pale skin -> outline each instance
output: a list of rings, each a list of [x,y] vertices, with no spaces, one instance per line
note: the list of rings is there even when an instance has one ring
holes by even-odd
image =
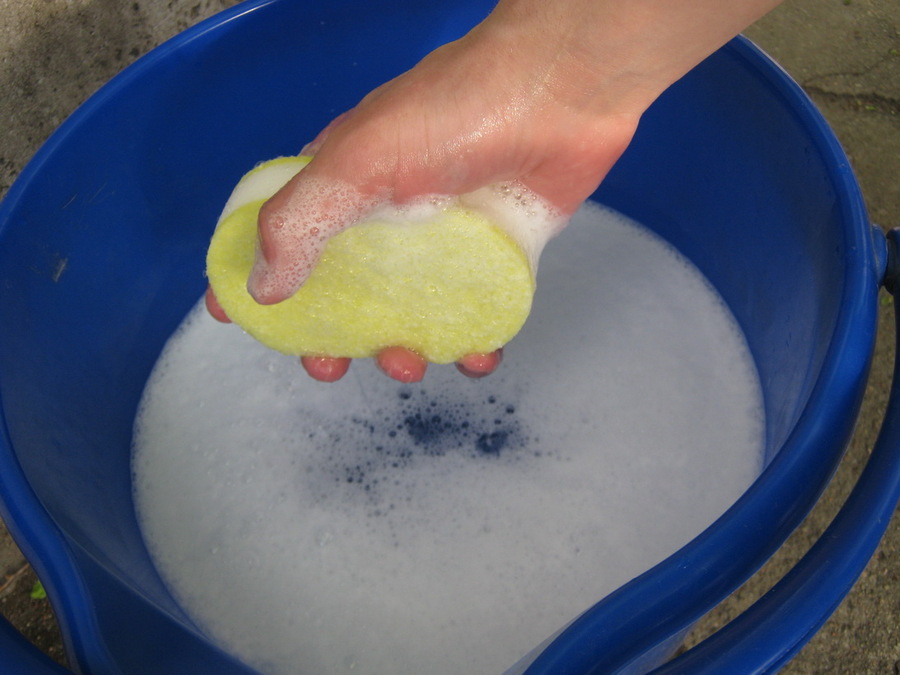
[[[316,156],[307,168],[268,201],[260,211],[258,260],[247,285],[251,295],[262,304],[278,303],[297,291],[322,251],[321,234],[331,237],[364,217],[374,198],[402,203],[423,195],[458,195],[501,181],[519,181],[568,217],[592,194],[630,142],[642,114],[665,89],[711,53],[778,4],[780,0],[501,0],[493,12],[467,35],[430,53],[417,66],[373,91],[354,108],[331,123],[305,150]],[[375,356],[377,364],[391,378],[405,382],[421,381],[428,363],[412,351],[391,346]],[[347,372],[350,359],[319,356],[300,359],[311,378],[334,382]],[[464,376],[487,376],[500,365],[502,350],[489,354],[469,354],[456,364]],[[351,209],[332,209],[334,198],[310,187],[333,182],[350,187]],[[228,320],[209,290],[206,304],[215,319]],[[308,214],[319,214],[315,223]]]

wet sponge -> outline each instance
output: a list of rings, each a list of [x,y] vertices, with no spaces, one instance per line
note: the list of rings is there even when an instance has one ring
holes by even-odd
[[[245,289],[255,256],[257,216],[262,203],[310,161],[306,157],[279,158],[258,166],[240,181],[226,205],[211,242],[207,257],[207,274],[217,300],[230,319],[267,346],[288,354],[346,357],[370,357],[389,345],[407,347],[433,363],[449,363],[471,353],[489,353],[506,344],[519,330],[529,314],[535,286],[532,268],[521,247],[507,234],[477,212],[457,206],[431,210],[426,217],[411,222],[374,218],[353,226],[329,240],[322,257],[311,276],[294,296],[276,305],[259,305]]]

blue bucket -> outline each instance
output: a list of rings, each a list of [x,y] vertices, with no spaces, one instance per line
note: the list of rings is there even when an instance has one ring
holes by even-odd
[[[132,424],[143,386],[162,346],[204,289],[204,253],[219,210],[240,173],[260,159],[296,151],[333,117],[437,46],[463,34],[492,8],[490,0],[463,0],[455,3],[254,0],[198,25],[143,58],[98,92],[59,129],[26,168],[0,207],[0,423],[0,493],[3,517],[48,589],[74,669],[93,673],[245,673],[251,671],[207,642],[168,593],[145,550],[133,511],[129,458]],[[885,238],[871,227],[847,160],[822,118],[795,84],[749,42],[737,38],[664,93],[642,120],[636,139],[593,198],[652,228],[688,256],[714,284],[741,324],[760,373],[767,417],[767,465],[762,475],[728,512],[683,549],[597,604],[536,653],[527,673],[602,673],[656,667],[689,626],[736,588],[769,558],[812,507],[838,464],[858,412],[874,341],[878,292],[889,263]],[[824,538],[776,588],[743,616],[696,648],[661,667],[666,672],[756,672],[776,668],[798,650],[838,604],[871,556],[898,498],[897,432],[889,420],[857,489]],[[19,672],[54,672],[56,668],[5,624],[0,629],[0,659]]]

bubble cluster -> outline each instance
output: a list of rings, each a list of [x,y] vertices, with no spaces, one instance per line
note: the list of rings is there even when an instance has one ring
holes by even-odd
[[[561,230],[566,221],[550,204],[518,182],[502,182],[459,196],[435,194],[422,196],[403,204],[394,203],[387,191],[372,195],[364,194],[350,184],[337,180],[324,180],[314,176],[298,181],[290,194],[277,197],[278,207],[274,214],[261,218],[260,229],[269,260],[259,255],[248,285],[251,293],[256,299],[283,298],[294,293],[308,278],[323,252],[328,240],[350,226],[368,220],[375,220],[406,226],[432,221],[440,211],[460,206],[480,212],[510,236],[525,251],[533,271],[547,241]],[[224,212],[228,212],[240,195],[247,194],[259,198],[259,185],[250,188],[238,186]],[[284,167],[275,166],[273,191],[284,184]]]
[[[329,239],[355,223],[385,200],[365,195],[348,183],[311,177],[296,183],[297,187],[283,202],[268,222],[261,220],[261,235],[272,258],[266,261],[259,257],[248,284],[251,293],[257,298],[286,297],[292,294],[306,281],[322,254]]]
[[[388,525],[391,539],[399,540],[396,529],[399,524],[408,532],[427,527],[428,517],[417,518],[407,509],[399,513],[396,505],[416,503],[437,483],[449,484],[460,481],[462,476],[487,470],[500,471],[520,464],[551,460],[557,456],[555,452],[541,447],[540,438],[530,430],[530,425],[518,414],[515,400],[509,396],[509,392],[468,397],[425,387],[400,387],[374,408],[348,415],[345,419],[320,419],[306,421],[303,443],[309,446],[297,470],[299,491],[315,496],[317,504],[344,511],[361,508],[366,517],[389,517],[394,521]]]
[[[460,201],[463,206],[475,209],[481,212],[516,241],[527,255],[533,271],[536,271],[541,254],[548,241],[560,233],[569,220],[544,199],[517,181],[493,184],[461,196]]]

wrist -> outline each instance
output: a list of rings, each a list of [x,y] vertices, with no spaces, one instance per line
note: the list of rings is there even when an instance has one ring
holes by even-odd
[[[517,70],[527,73],[534,91],[545,94],[567,108],[605,116],[640,115],[668,84],[661,84],[643,66],[640,47],[641,29],[634,17],[621,17],[618,12],[604,13],[598,6],[605,3],[579,0],[556,2],[544,0],[501,0],[494,11],[470,36],[485,43],[496,58],[510,61]]]
[[[494,11],[473,33],[510,52],[531,60],[536,83],[566,105],[603,114],[639,115],[669,86],[702,60],[758,18],[779,4],[780,0],[599,0],[500,0]]]

